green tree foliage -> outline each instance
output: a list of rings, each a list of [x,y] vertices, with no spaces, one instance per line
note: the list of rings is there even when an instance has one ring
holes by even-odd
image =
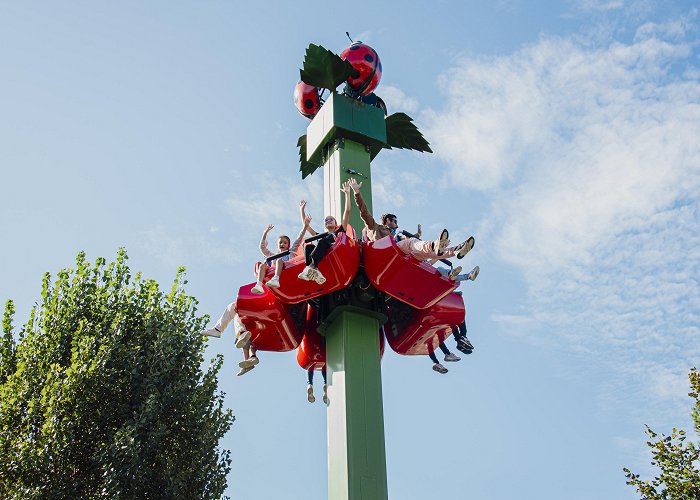
[[[235,419],[229,410],[223,409],[223,394],[217,391],[217,374],[222,364],[221,356],[215,358],[204,372],[202,368],[204,343],[199,333],[207,317],[196,317],[196,300],[184,294],[184,269],[179,270],[170,293],[161,292],[154,281],[130,275],[126,253],[121,249],[115,262],[108,265],[100,257],[93,266],[79,253],[76,268],[59,272],[54,282],[47,273],[43,281],[42,298],[32,311],[29,320],[16,337],[12,330],[13,304],[8,301],[3,321],[3,334],[0,344],[0,498],[171,498],[186,499],[221,498],[231,463],[228,451],[219,449],[218,444]]]
[[[644,499],[656,500],[661,499],[695,500],[700,499],[700,469],[698,468],[700,455],[700,447],[687,440],[687,435],[683,430],[673,429],[671,435],[658,434],[647,426],[646,433],[651,439],[646,444],[651,448],[653,457],[652,464],[658,467],[661,473],[652,480],[642,480],[639,474],[634,474],[628,469],[624,467],[627,479],[627,484],[634,486]],[[694,404],[692,412],[696,433],[700,435],[700,375],[694,367],[689,374],[691,386],[690,397],[694,399]]]

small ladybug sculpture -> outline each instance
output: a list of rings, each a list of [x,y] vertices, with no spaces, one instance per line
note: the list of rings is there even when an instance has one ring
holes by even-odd
[[[352,76],[347,79],[348,86],[355,95],[362,96],[368,95],[378,86],[382,73],[382,64],[376,51],[369,46],[360,41],[356,41],[350,46],[345,49],[340,55],[341,59],[347,60],[357,72],[355,77]]]
[[[323,103],[322,102],[318,88],[307,84],[303,82],[299,82],[295,87],[294,92],[294,103],[299,112],[308,119],[313,119],[320,109]]]

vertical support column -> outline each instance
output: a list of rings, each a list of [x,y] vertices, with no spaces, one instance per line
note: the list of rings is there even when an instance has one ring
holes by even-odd
[[[329,402],[327,415],[328,437],[328,500],[388,500],[382,396],[379,335],[379,320],[367,312],[348,307],[340,306],[328,317],[326,333],[326,352]]]
[[[328,159],[323,167],[324,175],[324,215],[333,215],[339,221],[344,209],[343,203],[344,195],[340,189],[342,184],[351,177],[355,177],[362,185],[361,192],[368,209],[372,212],[372,197],[370,167],[370,156],[364,145],[347,139],[336,139]],[[356,231],[359,239],[364,226],[355,203],[351,199],[351,207],[350,224]],[[358,172],[362,175],[353,175],[347,172],[347,169]]]

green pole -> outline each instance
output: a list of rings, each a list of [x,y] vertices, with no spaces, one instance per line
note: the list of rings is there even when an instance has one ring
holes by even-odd
[[[388,500],[382,394],[379,331],[383,315],[373,311],[350,305],[339,305],[324,320],[323,331],[326,336],[326,359],[329,403],[327,413],[328,451],[328,500]],[[343,211],[344,195],[340,189],[343,182],[351,176],[362,182],[361,192],[370,212],[372,208],[370,160],[370,145],[383,144],[387,140],[383,111],[333,93],[308,128],[307,159],[323,157],[324,169],[325,214],[339,218]],[[350,223],[356,231],[359,240],[364,226],[354,202],[350,200],[352,205]]]

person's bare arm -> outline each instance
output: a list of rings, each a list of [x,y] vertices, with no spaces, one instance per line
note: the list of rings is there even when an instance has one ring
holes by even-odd
[[[306,200],[300,200],[300,215],[302,223],[307,231],[313,236],[318,234],[310,225],[311,218],[310,217],[305,214],[305,209],[307,202]],[[308,216],[308,222],[306,221]]]
[[[274,226],[272,224],[268,224],[262,235],[260,243],[260,250],[262,254],[266,257],[271,257],[269,256],[275,255],[268,249],[267,236],[268,234]]]
[[[350,204],[350,193],[351,189],[349,185],[349,180],[342,184],[341,190],[345,193],[345,207],[341,225],[346,230],[348,223],[351,209]]]

